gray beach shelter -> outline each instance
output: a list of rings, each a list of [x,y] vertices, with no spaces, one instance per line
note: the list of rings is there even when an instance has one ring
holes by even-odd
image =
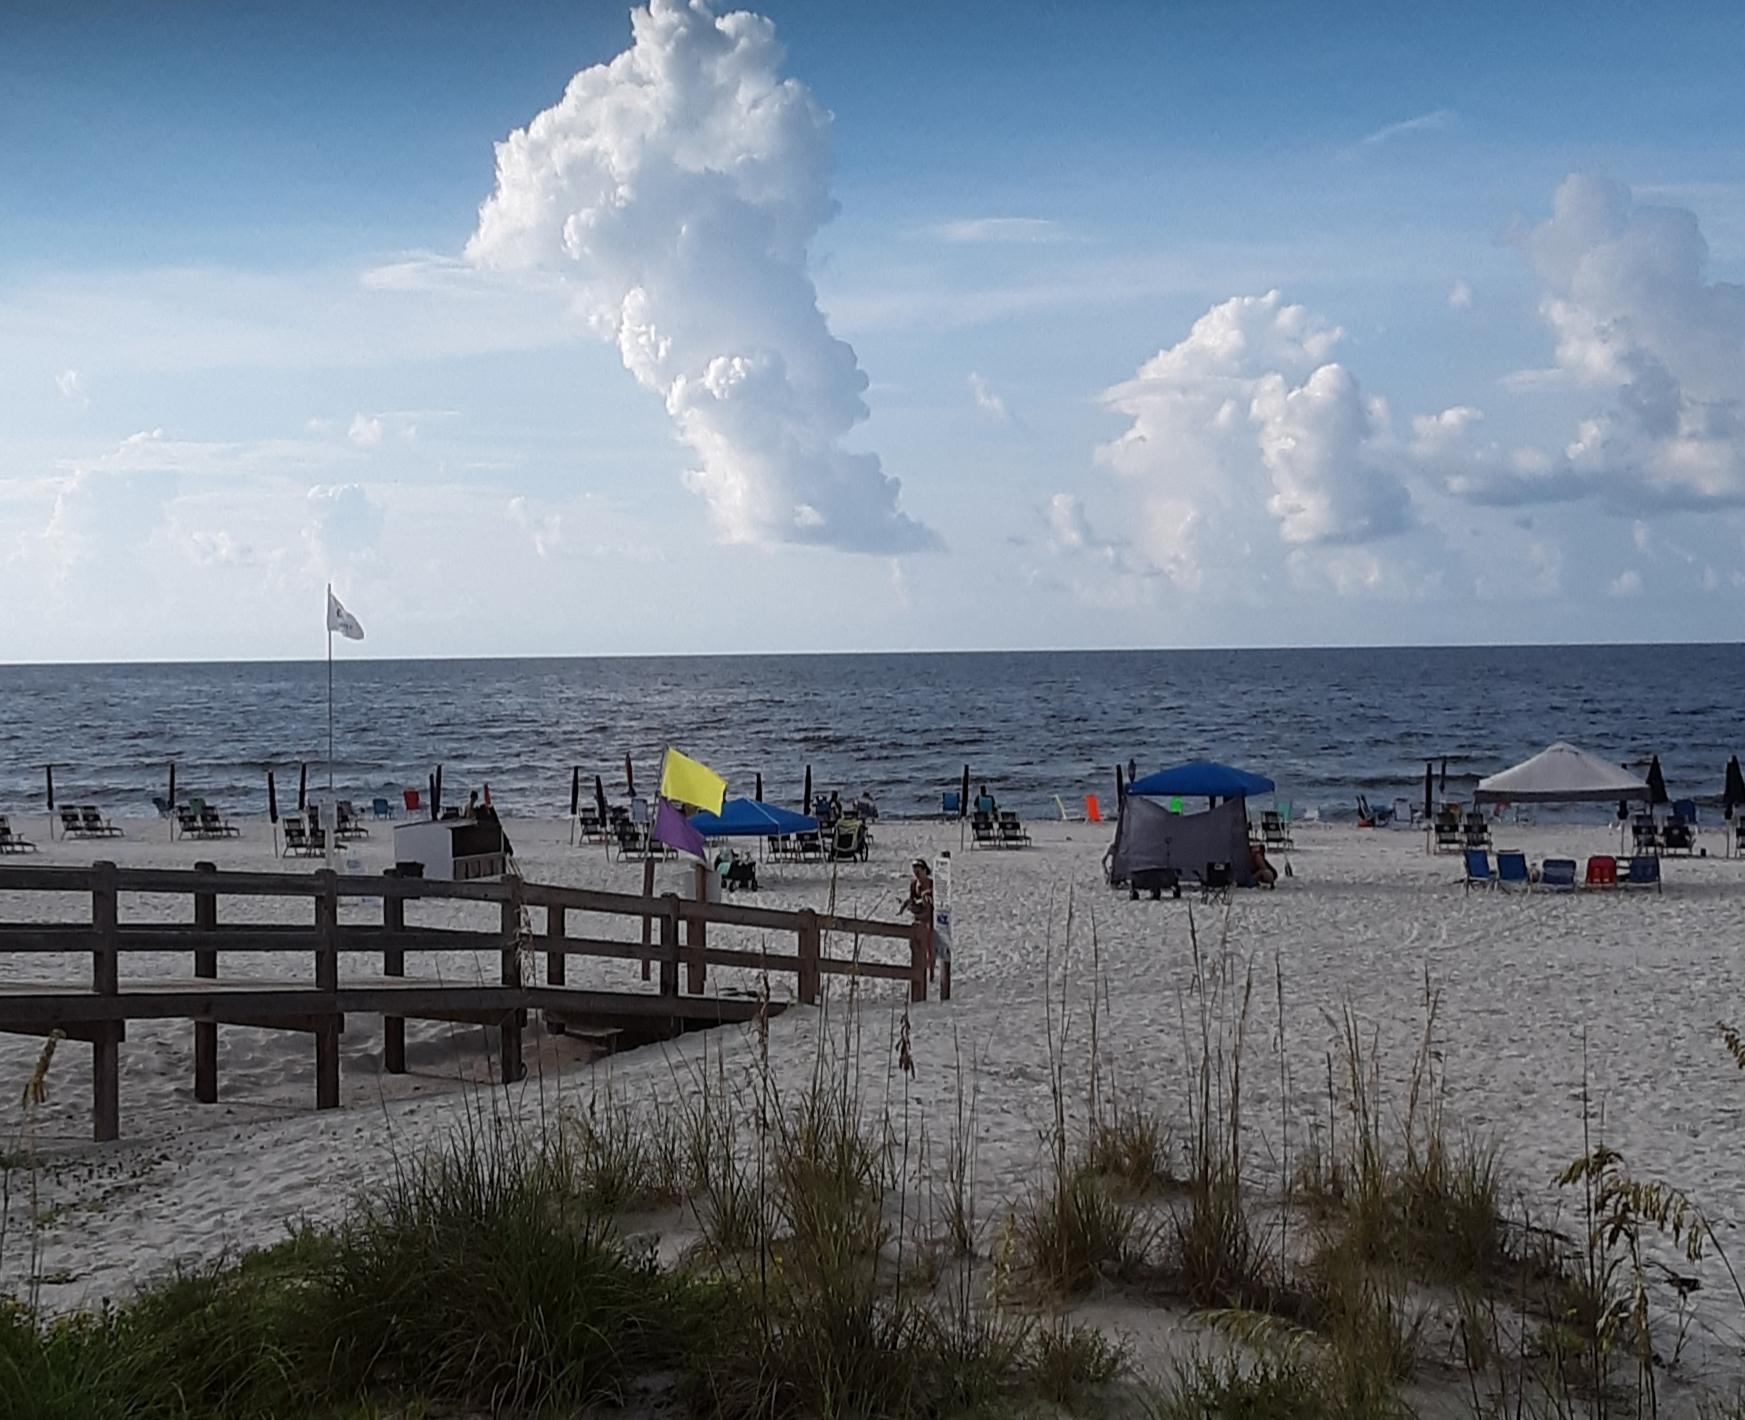
[[[1185,877],[1201,877],[1209,863],[1229,863],[1236,886],[1246,887],[1254,885],[1249,853],[1245,800],[1232,799],[1197,814],[1175,814],[1153,800],[1129,791],[1121,804],[1110,866],[1111,881],[1118,885],[1127,882],[1135,871],[1173,867]]]
[[[1627,770],[1565,742],[1557,742],[1520,764],[1481,780],[1474,795],[1474,803],[1570,803],[1575,802],[1650,801],[1648,783]]]

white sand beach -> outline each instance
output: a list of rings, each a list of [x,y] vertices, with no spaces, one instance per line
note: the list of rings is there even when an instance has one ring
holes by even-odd
[[[846,979],[829,980],[825,1010],[793,1007],[772,1022],[767,1049],[774,1077],[798,1089],[815,1061],[826,1010],[831,1038],[858,1038],[866,1091],[942,1141],[965,1093],[976,1096],[976,1186],[984,1215],[1032,1183],[1051,1112],[1045,988],[1076,1015],[1065,1058],[1076,1081],[1088,1055],[1085,1008],[1098,978],[1107,1009],[1097,1028],[1109,1086],[1182,1115],[1189,1054],[1182,1023],[1197,1010],[1190,912],[1204,953],[1255,971],[1244,1102],[1256,1172],[1276,1179],[1287,1147],[1298,1151],[1327,1117],[1327,1060],[1346,1004],[1374,1034],[1384,1079],[1402,1080],[1421,1039],[1426,985],[1442,994],[1437,1031],[1452,1120],[1500,1144],[1511,1185],[1538,1217],[1570,1216],[1553,1176],[1583,1150],[1583,1081],[1606,1137],[1642,1174],[1687,1188],[1729,1238],[1745,1208],[1738,1153],[1745,1082],[1721,1045],[1716,1022],[1745,1019],[1745,863],[1724,859],[1718,830],[1704,836],[1708,858],[1666,861],[1664,894],[1463,892],[1458,856],[1427,857],[1420,833],[1303,825],[1278,890],[1238,892],[1228,910],[1185,900],[1130,901],[1101,880],[1110,826],[1040,823],[1028,851],[960,851],[958,824],[879,824],[869,864],[763,867],[760,905],[824,907],[833,881],[839,911],[895,918],[913,856],[953,852],[956,931],[954,1001],[912,1007],[913,1082],[897,1073],[892,1043],[905,992],[896,982],[860,983],[852,1021]],[[382,1072],[380,1022],[356,1017],[343,1035],[342,1109],[316,1113],[309,1037],[233,1027],[220,1030],[220,1104],[194,1102],[191,1026],[134,1024],[122,1049],[120,1143],[89,1143],[90,1050],[69,1040],[57,1051],[28,1141],[38,1160],[34,1200],[14,1186],[4,1282],[35,1261],[54,1306],[99,1300],[173,1265],[276,1239],[297,1218],[331,1219],[401,1153],[440,1141],[466,1107],[512,1108],[533,1121],[601,1094],[638,1103],[689,1091],[698,1062],[743,1074],[756,1060],[755,1031],[730,1027],[586,1063],[575,1045],[529,1030],[527,1081],[490,1091],[490,1044],[479,1027],[408,1023],[410,1075]],[[47,842],[34,862],[281,867],[263,822],[227,843],[169,843],[165,825],[129,821],[126,838],[105,844]],[[566,823],[508,821],[528,879],[638,891],[640,865],[612,862],[600,846],[568,847]],[[1613,829],[1508,825],[1497,839],[1539,856],[1616,851]],[[10,1147],[40,1041],[0,1038],[0,1086]],[[84,981],[88,959],[0,958],[8,978]],[[89,912],[89,901],[0,892],[0,919]],[[634,964],[572,958],[570,981],[644,990]],[[493,978],[497,961],[456,954],[410,961],[411,974]],[[422,903],[409,920],[492,926],[496,907]],[[303,957],[222,956],[221,975],[309,972]],[[127,954],[123,978],[186,977],[187,962]],[[1727,1337],[1736,1323],[1717,1284],[1703,1292],[1713,1336]],[[186,900],[123,898],[123,921],[187,909]],[[390,864],[390,836],[383,827],[356,851],[369,872]],[[711,969],[710,991],[756,989],[747,973]],[[280,918],[308,904],[255,904]],[[1280,1042],[1290,1084],[1281,1101]]]

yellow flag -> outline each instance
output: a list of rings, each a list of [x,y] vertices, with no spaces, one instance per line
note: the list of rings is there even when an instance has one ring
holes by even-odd
[[[663,755],[659,794],[665,799],[717,814],[721,812],[725,795],[726,781],[707,766],[669,747]]]

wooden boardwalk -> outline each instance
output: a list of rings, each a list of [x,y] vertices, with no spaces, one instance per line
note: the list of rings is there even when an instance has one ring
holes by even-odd
[[[101,861],[89,867],[0,867],[0,893],[86,895],[90,908],[80,921],[0,922],[0,955],[90,953],[90,978],[78,982],[0,980],[0,1033],[62,1036],[91,1043],[93,1051],[93,1132],[98,1141],[119,1138],[119,1052],[129,1020],[183,1019],[193,1024],[195,1097],[205,1104],[218,1100],[217,1030],[234,1026],[306,1032],[315,1040],[315,1101],[320,1109],[339,1104],[339,1039],[349,1015],[382,1017],[385,1069],[404,1074],[406,1019],[469,1022],[500,1028],[502,1079],[523,1078],[522,1036],[530,1011],[540,1010],[553,1030],[571,1029],[640,1043],[693,1029],[756,1018],[757,999],[705,995],[710,965],[793,975],[799,1001],[816,1003],[824,974],[908,981],[912,1001],[927,999],[929,927],[912,924],[531,883],[518,878],[458,883],[395,877],[342,876],[325,869],[307,873],[220,872],[209,862],[184,869],[123,869]],[[658,983],[648,990],[608,991],[569,987],[564,964],[573,956],[639,961],[646,981],[658,969]],[[499,926],[484,931],[406,925],[406,902],[431,899],[499,904]],[[492,980],[407,976],[407,955],[453,951],[494,953],[498,964]],[[309,900],[310,924],[220,923],[220,901],[244,897]],[[307,981],[217,975],[220,954],[301,954],[312,966]],[[186,922],[122,923],[122,893],[168,894],[190,900]],[[187,977],[123,980],[122,958],[139,953],[186,954],[192,970]],[[756,929],[792,938],[793,951],[710,947],[710,924]],[[638,920],[640,941],[572,933],[587,916]],[[341,923],[342,902],[380,901],[381,924]],[[907,944],[899,960],[862,960],[861,945],[894,940]],[[854,942],[848,958],[823,954],[825,933]],[[368,974],[342,970],[358,952],[380,959]],[[529,931],[529,908],[544,909],[544,932]]]

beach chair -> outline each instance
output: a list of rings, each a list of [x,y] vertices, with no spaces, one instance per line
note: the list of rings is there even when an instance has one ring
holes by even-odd
[[[1533,884],[1525,853],[1519,850],[1499,850],[1496,856],[1496,885],[1500,888],[1530,889]]]
[[[1575,891],[1577,884],[1577,865],[1574,859],[1556,858],[1544,860],[1542,865],[1539,886],[1550,891]]]
[[[1062,822],[1086,822],[1085,815],[1069,810],[1061,795],[1054,795],[1055,800]]]
[[[1443,811],[1438,813],[1434,826],[1434,849],[1437,853],[1448,851],[1462,851],[1463,847],[1461,823],[1458,812]]]
[[[402,793],[405,810],[409,815],[421,812],[421,798],[419,789],[408,787],[404,787]]]
[[[36,845],[13,831],[6,816],[0,816],[0,853],[20,853],[37,851]]]
[[[1016,813],[1012,811],[1003,811],[999,818],[999,838],[1001,847],[1026,847],[1031,845],[1031,837],[1023,827]]]
[[[170,802],[162,796],[152,796],[151,802],[160,819],[172,819],[174,810]]]
[[[1475,811],[1467,813],[1462,830],[1462,849],[1488,848],[1492,848],[1492,838],[1489,826],[1481,813]]]
[[[95,806],[87,805],[79,807],[79,815],[85,837],[117,837],[124,836],[122,830],[110,821],[103,818]]]
[[[1287,822],[1280,812],[1275,809],[1264,812],[1262,818],[1262,848],[1287,850],[1294,848],[1294,841]]]
[[[999,847],[1000,842],[994,822],[989,814],[980,812],[972,814],[970,822],[972,838],[972,847],[980,848]]]
[[[981,814],[991,818],[997,810],[996,801],[992,795],[984,794],[978,794],[972,804],[972,813]]]
[[[1201,903],[1216,901],[1229,902],[1235,881],[1232,866],[1227,862],[1208,862],[1201,877]]]
[[[832,834],[830,842],[830,857],[832,861],[857,860],[865,862],[870,854],[866,825],[857,818],[850,817],[839,820]]]
[[[1692,823],[1675,818],[1663,825],[1661,837],[1661,853],[1678,856],[1690,856],[1695,852],[1696,831]]]
[[[311,829],[294,817],[288,817],[283,822],[285,839],[284,856],[316,857],[324,855],[326,850],[325,833],[319,829]]]
[[[1587,888],[1608,888],[1618,886],[1617,860],[1610,855],[1594,855],[1589,858],[1586,866],[1584,882]]]
[[[1639,855],[1659,852],[1661,845],[1658,825],[1652,815],[1638,815],[1632,820],[1631,827],[1632,854]]]
[[[1625,889],[1642,888],[1662,892],[1661,864],[1657,854],[1638,854],[1630,859],[1626,872],[1621,881]]]
[[[1179,898],[1181,894],[1180,881],[1181,875],[1178,869],[1171,867],[1160,867],[1133,870],[1128,883],[1130,900],[1138,901],[1142,892],[1148,892],[1152,900],[1160,900],[1165,891],[1171,892],[1172,897]]]
[[[942,818],[949,819],[960,817],[962,806],[962,796],[960,791],[947,791],[942,794],[942,803],[941,812]]]
[[[386,819],[392,819],[397,816],[389,798],[379,796],[372,799],[372,811],[375,818],[379,820]]]
[[[821,832],[813,830],[807,830],[796,834],[794,840],[794,849],[796,860],[802,863],[824,861],[824,846]]]
[[[72,807],[63,807],[58,811],[63,837],[72,838],[82,838],[87,836],[78,810]]]
[[[648,856],[650,840],[642,828],[625,818],[615,825],[616,844],[620,861]]]
[[[1085,820],[1089,823],[1101,823],[1103,819],[1100,810],[1098,796],[1088,793],[1085,797]]]
[[[239,836],[240,830],[223,817],[216,807],[210,804],[203,804],[199,820],[202,838],[214,838]]]
[[[348,841],[369,837],[369,829],[360,821],[350,800],[340,800],[335,804],[335,837],[337,841]]]
[[[1463,885],[1466,890],[1476,887],[1495,887],[1497,880],[1496,873],[1491,864],[1489,853],[1481,848],[1465,849],[1463,854],[1464,870]]]

